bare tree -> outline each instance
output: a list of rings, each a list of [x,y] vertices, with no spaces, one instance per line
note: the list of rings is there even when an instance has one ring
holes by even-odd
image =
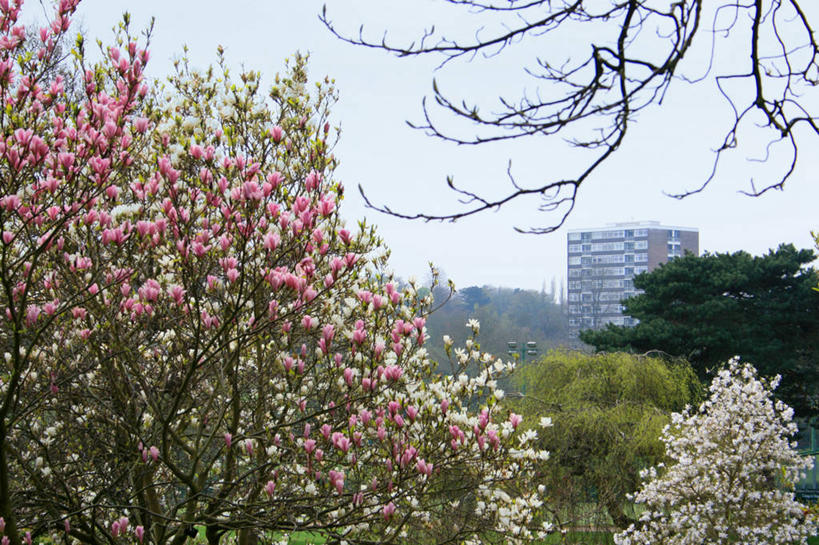
[[[811,98],[819,79],[818,45],[811,22],[819,15],[814,4],[803,0],[677,0],[611,0],[591,3],[580,0],[439,0],[467,13],[451,20],[479,22],[472,38],[463,40],[429,27],[416,40],[404,45],[368,37],[362,26],[356,37],[337,28],[324,8],[320,18],[331,32],[344,41],[393,53],[400,57],[436,55],[442,59],[439,69],[456,60],[471,60],[517,54],[512,46],[526,40],[544,44],[536,58],[519,60],[537,88],[514,99],[501,96],[494,112],[482,112],[475,101],[453,97],[433,82],[432,103],[423,100],[424,123],[410,125],[442,140],[468,146],[532,136],[559,137],[592,153],[590,160],[568,178],[548,178],[528,187],[518,183],[509,171],[510,188],[497,198],[490,198],[456,185],[450,176],[446,182],[464,206],[445,214],[399,212],[386,205],[374,205],[361,190],[369,207],[405,219],[452,221],[501,206],[523,196],[539,196],[541,211],[555,213],[546,226],[515,229],[519,232],[541,234],[553,231],[562,225],[573,209],[580,185],[619,149],[639,111],[661,104],[671,85],[714,81],[734,115],[718,145],[710,174],[698,187],[670,196],[680,198],[702,191],[715,177],[722,152],[737,147],[741,129],[764,134],[769,140],[765,161],[777,142],[789,148],[776,177],[756,186],[752,180],[746,194],[756,197],[772,189],[782,189],[796,167],[800,135],[819,132]],[[435,107],[475,126],[474,136],[463,138],[433,120]],[[715,55],[721,47],[743,50],[747,61],[724,70],[715,67]],[[695,45],[710,39],[710,54],[703,58],[690,55]],[[582,41],[585,47],[552,47],[557,43],[578,45]]]

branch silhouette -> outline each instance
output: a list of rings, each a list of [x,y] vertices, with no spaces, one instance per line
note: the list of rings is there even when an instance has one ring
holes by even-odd
[[[338,28],[324,7],[319,18],[331,33],[346,43],[381,50],[399,57],[440,56],[439,71],[457,59],[474,62],[503,55],[515,63],[514,45],[525,40],[535,42],[572,35],[591,36],[588,47],[566,53],[546,47],[524,71],[538,84],[536,93],[521,92],[518,98],[499,97],[497,110],[486,114],[469,97],[453,96],[433,79],[432,95],[422,101],[423,121],[409,125],[443,141],[469,146],[536,136],[561,138],[570,146],[595,152],[574,175],[525,184],[517,182],[508,168],[509,188],[498,198],[489,198],[447,179],[447,186],[456,194],[459,206],[448,213],[400,212],[385,204],[375,204],[360,187],[368,207],[399,218],[428,221],[452,221],[499,208],[518,198],[536,196],[541,200],[537,210],[553,214],[545,226],[515,227],[521,233],[544,234],[558,229],[572,212],[580,186],[620,148],[637,113],[652,106],[661,106],[670,86],[714,81],[734,116],[716,148],[710,174],[697,186],[669,196],[680,199],[703,191],[716,178],[723,153],[738,146],[740,130],[754,121],[753,131],[773,131],[772,144],[786,142],[789,156],[780,175],[758,184],[751,179],[747,195],[758,196],[772,189],[782,189],[797,165],[801,125],[816,135],[819,131],[808,93],[819,83],[819,47],[810,21],[819,15],[802,0],[722,0],[712,3],[701,0],[680,0],[671,4],[646,0],[613,0],[591,4],[576,0],[439,0],[462,15],[455,20],[470,22],[480,18],[471,39],[456,39],[432,26],[422,30],[416,39],[402,45],[389,40],[387,31],[373,40],[362,25],[354,35]],[[714,58],[720,48],[741,47],[749,61],[726,72],[716,72]],[[470,137],[457,134],[433,119],[434,110],[471,124],[476,131]],[[695,45],[709,41],[706,66],[687,63],[685,74],[680,67]],[[526,58],[516,62],[527,65],[532,59]]]

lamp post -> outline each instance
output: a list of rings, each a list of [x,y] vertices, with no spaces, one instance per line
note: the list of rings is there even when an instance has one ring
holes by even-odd
[[[538,353],[537,344],[532,341],[521,343],[520,349],[516,341],[509,341],[507,344],[508,348],[507,353],[511,356],[523,363],[525,362],[527,356],[536,356]],[[526,395],[526,385],[525,383],[521,385],[521,395]]]
[[[520,362],[525,362],[527,356],[537,356],[538,351],[536,342],[531,341],[521,344],[519,349],[517,341],[509,341],[507,344],[508,348],[507,353],[511,356],[520,358]]]

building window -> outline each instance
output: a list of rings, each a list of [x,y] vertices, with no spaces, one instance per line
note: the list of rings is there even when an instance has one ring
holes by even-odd
[[[590,233],[591,239],[608,239],[623,238],[625,233],[621,230],[614,230],[612,231],[595,231]]]
[[[668,240],[679,240],[680,238],[680,231],[678,230],[668,230],[667,232],[668,236]]]
[[[603,285],[605,283],[600,280],[586,280],[582,282],[582,290],[589,290],[600,289]]]
[[[603,276],[624,276],[624,269],[621,267],[609,267],[601,269]]]
[[[632,254],[625,254],[624,257],[624,262],[627,263],[633,263],[634,261],[634,255]]]
[[[581,263],[581,257],[579,256],[568,257],[568,263],[570,266],[573,265],[580,265]]]
[[[647,249],[647,243],[646,239],[641,241],[636,241],[634,247],[635,250],[643,249]]]
[[[635,255],[635,262],[646,262],[648,261],[648,257],[647,253],[638,253],[636,254]]]
[[[568,247],[568,252],[571,253],[580,253],[581,251],[581,245],[577,244],[570,244]]]
[[[634,270],[633,267],[625,267],[624,270],[624,275],[627,276],[631,276],[634,274]]]
[[[603,252],[622,251],[624,248],[624,242],[607,242],[605,243],[594,243],[590,245],[590,250],[593,252]]]
[[[568,240],[571,241],[577,241],[581,239],[581,233],[569,233],[568,236]]]
[[[669,242],[667,245],[667,253],[669,258],[681,256],[681,244],[678,242]]]
[[[611,255],[603,255],[595,256],[591,258],[593,264],[601,264],[622,263],[625,257],[621,254],[613,254]]]
[[[584,253],[588,253],[592,251],[592,245],[590,244],[582,244],[582,252]]]
[[[625,238],[633,238],[634,236],[634,230],[625,230],[624,233]]]
[[[647,237],[648,235],[648,230],[646,229],[637,229],[639,230],[635,230],[635,237]]]

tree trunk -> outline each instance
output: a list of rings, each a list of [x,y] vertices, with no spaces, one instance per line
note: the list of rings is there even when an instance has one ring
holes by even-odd
[[[613,522],[614,525],[620,529],[626,529],[633,522],[624,512],[622,502],[619,498],[612,494],[601,494],[601,501],[606,509]]]

